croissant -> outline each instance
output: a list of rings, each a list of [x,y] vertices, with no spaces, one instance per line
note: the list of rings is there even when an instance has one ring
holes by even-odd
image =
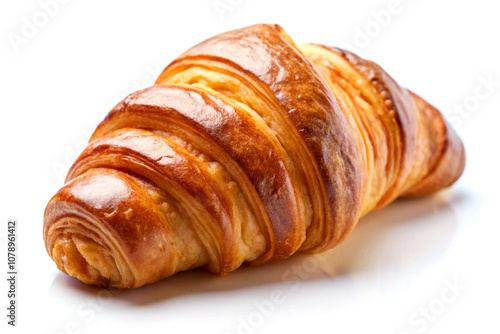
[[[466,164],[463,143],[438,110],[414,93],[400,86],[376,64],[345,50],[312,44],[296,45],[280,26],[261,24],[223,33],[194,46],[167,66],[152,87],[131,94],[117,105],[97,127],[87,147],[71,167],[64,186],[50,201],[45,209],[43,235],[47,251],[60,270],[88,284],[105,287],[134,288],[158,281],[177,272],[200,267],[221,275],[231,272],[244,263],[261,264],[286,258],[298,251],[317,253],[332,248],[346,238],[361,217],[370,211],[385,206],[400,196],[416,196],[429,194],[451,185],[460,177]]]

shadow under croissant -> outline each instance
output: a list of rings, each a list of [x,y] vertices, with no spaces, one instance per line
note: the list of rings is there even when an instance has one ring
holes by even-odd
[[[131,290],[114,290],[113,299],[136,305],[150,305],[185,295],[221,292],[249,289],[260,285],[286,284],[292,287],[298,283],[321,280],[330,280],[334,285],[337,280],[348,280],[354,285],[365,275],[370,275],[370,291],[385,286],[388,279],[392,282],[392,286],[405,283],[398,276],[407,276],[409,271],[417,277],[419,270],[436,264],[453,242],[458,228],[458,222],[451,204],[458,205],[464,199],[462,194],[451,191],[443,191],[433,196],[411,199],[400,199],[387,207],[373,212],[364,217],[348,238],[337,247],[324,253],[314,255],[296,254],[287,259],[278,262],[255,266],[246,265],[227,275],[220,277],[200,269],[192,271],[178,273],[159,282]],[[90,297],[97,296],[101,289],[85,285],[72,277],[59,273],[54,280],[51,289],[68,289]],[[362,294],[363,285],[359,284],[357,292]]]

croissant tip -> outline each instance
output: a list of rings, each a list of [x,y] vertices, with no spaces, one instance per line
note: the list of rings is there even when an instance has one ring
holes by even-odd
[[[110,265],[108,257],[100,246],[96,246],[92,241],[87,240],[83,241],[77,236],[61,236],[54,244],[52,251],[52,256],[58,269],[65,273],[78,279],[86,284],[107,288],[120,285],[120,274],[116,266]]]

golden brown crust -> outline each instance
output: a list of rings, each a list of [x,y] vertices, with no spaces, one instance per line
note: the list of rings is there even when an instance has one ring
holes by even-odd
[[[278,118],[285,128],[280,135],[281,142],[300,174],[304,174],[307,200],[313,209],[311,221],[304,221],[308,228],[307,239],[302,246],[303,250],[319,251],[327,249],[338,243],[354,226],[358,216],[363,176],[360,154],[344,115],[338,111],[339,106],[320,75],[278,25],[257,25],[248,28],[231,31],[211,38],[187,51],[166,68],[157,81],[157,84],[172,82],[193,83],[193,78],[183,81],[176,80],[175,75],[180,71],[186,71],[193,67],[204,66],[215,72],[225,72],[238,77],[270,100],[269,105],[275,105],[274,116]],[[238,98],[238,93],[213,84],[211,87],[241,102],[248,102]],[[300,246],[303,238],[285,241],[292,245],[292,252]]]
[[[44,238],[48,252],[60,269],[88,284],[131,288],[154,282],[177,272],[202,266],[215,273],[226,274],[245,262],[257,264],[283,259],[297,251],[318,252],[334,247],[348,235],[362,215],[375,208],[388,204],[400,195],[412,196],[430,193],[452,184],[462,173],[465,161],[462,143],[437,110],[416,95],[401,87],[377,65],[344,50],[310,44],[297,46],[278,25],[255,25],[216,36],[197,45],[179,57],[164,70],[153,87],[132,94],[114,108],[96,130],[89,144],[68,173],[67,183],[48,204],[44,220]]]

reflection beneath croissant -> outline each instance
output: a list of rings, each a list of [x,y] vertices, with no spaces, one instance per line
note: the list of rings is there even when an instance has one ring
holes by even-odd
[[[348,239],[336,248],[316,255],[305,255],[297,254],[277,263],[261,266],[244,266],[230,275],[218,277],[199,270],[180,273],[153,285],[147,286],[139,290],[131,290],[121,294],[119,290],[112,290],[112,300],[133,305],[154,306],[160,303],[167,303],[172,306],[179,300],[202,294],[231,292],[232,297],[236,293],[240,299],[255,298],[255,294],[247,291],[259,286],[263,287],[262,293],[269,289],[278,288],[288,296],[318,285],[328,285],[328,293],[325,298],[337,298],[341,295],[352,298],[353,293],[366,296],[377,294],[393,293],[399,289],[405,289],[413,283],[408,277],[418,280],[420,274],[432,271],[432,267],[442,262],[442,258],[453,244],[460,226],[453,207],[463,200],[459,197],[432,196],[413,200],[401,200],[384,210],[375,212],[362,219],[358,226]],[[73,294],[98,298],[102,290],[80,284],[64,275],[57,275],[50,286],[50,295],[59,300],[74,300],[66,298],[56,298]],[[201,306],[200,312],[206,313],[206,308]],[[194,305],[189,306],[192,313]],[[74,304],[67,307],[74,308]]]

